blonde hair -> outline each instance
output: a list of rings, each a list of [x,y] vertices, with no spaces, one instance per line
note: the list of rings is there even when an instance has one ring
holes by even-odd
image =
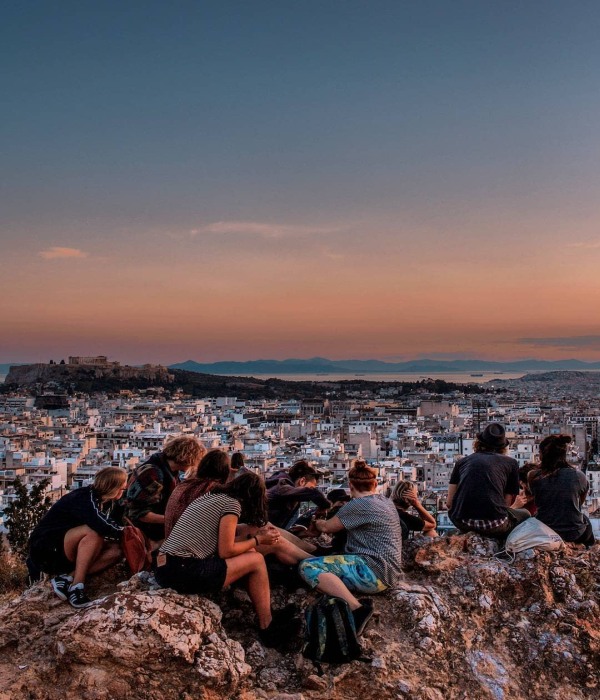
[[[374,469],[368,466],[364,460],[356,460],[353,466],[349,471],[348,476],[350,484],[359,492],[366,492],[374,490],[377,484],[377,471]]]
[[[390,497],[394,504],[399,506],[402,508],[406,508],[410,505],[405,499],[406,492],[414,489],[414,484],[409,480],[403,480],[396,483],[391,493]]]
[[[206,452],[204,445],[198,439],[191,435],[182,435],[168,439],[162,450],[164,457],[168,460],[173,462],[178,466],[190,468],[197,468],[200,461]]]
[[[127,483],[127,471],[118,467],[105,467],[97,472],[94,479],[93,487],[97,494],[102,498],[112,493]]]

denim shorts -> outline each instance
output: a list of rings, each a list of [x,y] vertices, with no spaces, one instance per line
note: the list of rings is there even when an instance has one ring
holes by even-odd
[[[299,563],[298,572],[305,582],[312,588],[317,588],[319,576],[324,573],[332,573],[342,580],[349,590],[361,593],[372,594],[384,591],[387,587],[377,576],[370,567],[365,558],[358,555],[342,554],[305,559]]]

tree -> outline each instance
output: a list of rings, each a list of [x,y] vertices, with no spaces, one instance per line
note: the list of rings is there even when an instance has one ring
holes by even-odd
[[[45,492],[50,480],[45,479],[35,484],[30,490],[22,483],[20,479],[16,478],[13,485],[17,497],[4,509],[6,520],[7,538],[13,552],[24,558],[27,556],[29,535],[50,507],[51,503],[50,497]]]

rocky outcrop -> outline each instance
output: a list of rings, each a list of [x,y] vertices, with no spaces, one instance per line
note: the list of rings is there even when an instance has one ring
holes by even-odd
[[[366,660],[340,666],[318,666],[300,656],[300,640],[292,640],[284,653],[264,648],[256,639],[250,602],[242,588],[226,591],[215,601],[156,589],[152,577],[142,573],[117,587],[105,580],[96,594],[105,594],[94,607],[76,612],[53,597],[48,584],[38,584],[0,610],[0,700],[48,699],[171,698],[235,698],[239,700],[403,699],[420,700],[588,700],[598,697],[600,680],[600,545],[586,551],[572,545],[557,553],[524,552],[512,563],[495,557],[498,545],[472,534],[427,541],[418,538],[406,544],[405,581],[376,600],[376,616],[362,638]],[[290,602],[306,605],[313,595],[301,590],[291,593],[277,587],[272,594],[275,608]]]
[[[48,364],[36,363],[38,364],[11,366],[4,384],[24,387],[39,384],[45,384],[52,383],[63,386],[85,382],[103,381],[110,382],[124,382],[133,381],[167,383],[173,382],[174,376],[165,367],[148,365],[141,367],[133,367],[124,365],[110,364],[103,366],[88,365]]]

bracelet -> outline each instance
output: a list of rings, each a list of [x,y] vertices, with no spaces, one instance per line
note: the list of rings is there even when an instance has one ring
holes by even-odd
[[[256,546],[258,547],[260,543],[259,542],[258,538],[255,534],[254,538],[256,542]]]

